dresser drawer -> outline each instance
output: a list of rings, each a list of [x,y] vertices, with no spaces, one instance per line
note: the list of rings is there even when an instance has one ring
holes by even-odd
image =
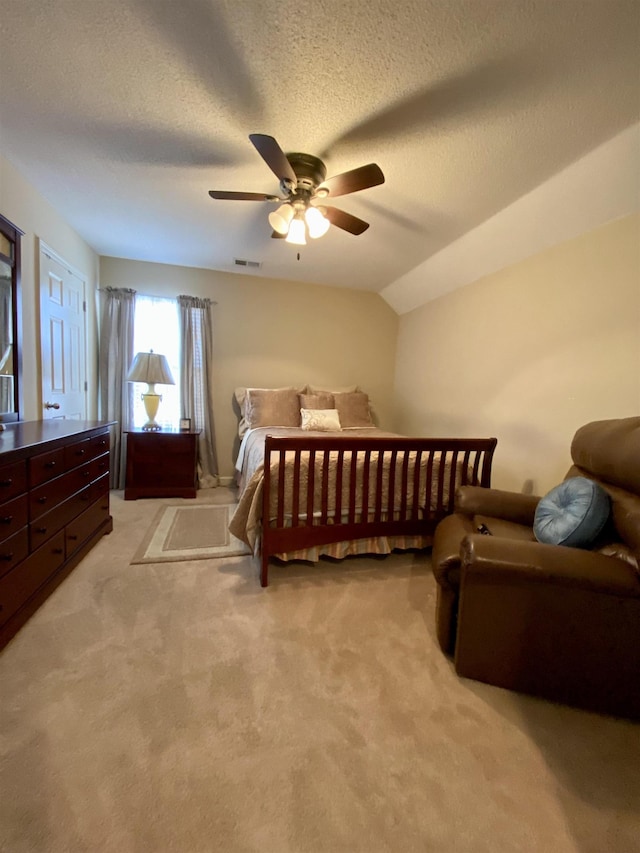
[[[109,453],[100,456],[74,469],[68,476],[72,478],[75,485],[75,490],[79,489],[108,473],[109,471]]]
[[[34,551],[52,536],[84,511],[97,498],[92,492],[93,483],[89,485],[46,513],[31,521],[29,525],[29,536],[30,550]]]
[[[88,539],[93,535],[101,524],[109,519],[109,505],[108,496],[104,496],[91,505],[91,506],[69,524],[65,527],[65,547],[66,557],[68,558]]]
[[[77,483],[77,478],[72,471],[62,476],[41,485],[31,490],[29,497],[29,517],[31,522],[48,512],[69,498],[80,487]]]
[[[0,625],[8,621],[49,578],[62,564],[64,560],[64,534],[62,531],[55,537],[14,568],[0,579]]]
[[[68,470],[78,465],[91,460],[108,452],[110,448],[110,439],[108,433],[78,442],[65,448],[65,463]]]
[[[0,576],[4,575],[12,569],[20,562],[26,558],[29,552],[28,541],[28,528],[24,527],[12,536],[0,543]]]
[[[12,464],[0,466],[0,502],[4,502],[14,497],[27,491],[27,466],[26,459]]]
[[[31,488],[37,486],[63,474],[67,470],[65,466],[65,448],[61,448],[37,455],[29,459],[29,479]]]
[[[0,543],[14,534],[28,523],[28,496],[24,494],[0,505]]]
[[[29,499],[29,517],[32,522],[62,503],[77,492],[82,490],[93,481],[98,479],[108,473],[109,465],[109,454],[103,455],[59,477],[32,490]]]

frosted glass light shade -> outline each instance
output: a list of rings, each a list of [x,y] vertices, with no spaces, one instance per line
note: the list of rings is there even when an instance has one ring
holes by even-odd
[[[271,212],[268,217],[269,222],[272,228],[278,233],[285,235],[288,233],[290,223],[294,216],[294,208],[289,204],[283,204],[276,210]]]
[[[297,215],[291,222],[286,240],[287,242],[299,245],[306,245],[306,229],[305,222],[301,215]]]
[[[330,222],[326,219],[318,208],[313,207],[309,207],[305,213],[305,217],[309,232],[309,236],[314,239],[316,239],[324,235],[330,227]]]

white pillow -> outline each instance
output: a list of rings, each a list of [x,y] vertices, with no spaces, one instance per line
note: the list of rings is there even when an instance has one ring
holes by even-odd
[[[306,430],[329,431],[340,431],[341,427],[337,409],[309,409],[301,408],[301,429]]]

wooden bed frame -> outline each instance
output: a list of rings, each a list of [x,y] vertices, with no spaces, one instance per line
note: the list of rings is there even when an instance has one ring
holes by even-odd
[[[379,536],[423,536],[430,540],[439,521],[454,511],[455,487],[466,484],[490,487],[492,461],[497,439],[386,438],[286,437],[267,435],[265,442],[264,475],[262,510],[260,581],[263,587],[268,585],[268,561],[273,555],[339,542]],[[285,454],[293,454],[293,507],[307,507],[302,514],[295,510],[287,519],[284,504],[284,470]],[[357,509],[355,479],[349,472],[355,470],[359,460],[363,465],[362,491],[373,498]],[[335,477],[336,499],[334,508],[329,510],[329,455],[333,467],[337,464]],[[386,518],[386,508],[393,505],[394,491],[400,485],[402,497],[391,518]],[[370,479],[370,462],[372,453],[384,455],[384,464],[378,455],[377,472]],[[309,479],[301,478],[301,457],[309,456]],[[272,494],[277,496],[276,518],[269,523]],[[348,505],[343,505],[342,484],[349,481]],[[321,505],[313,498],[319,476]],[[388,465],[388,486],[383,485],[382,470]],[[420,475],[422,465],[427,477]],[[449,497],[445,501],[445,483]]]

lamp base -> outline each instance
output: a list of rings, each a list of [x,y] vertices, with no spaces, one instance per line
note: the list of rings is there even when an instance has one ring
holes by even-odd
[[[159,431],[162,429],[155,419],[162,396],[156,393],[150,382],[149,387],[147,391],[141,395],[147,416],[147,421],[142,428],[143,431]]]

